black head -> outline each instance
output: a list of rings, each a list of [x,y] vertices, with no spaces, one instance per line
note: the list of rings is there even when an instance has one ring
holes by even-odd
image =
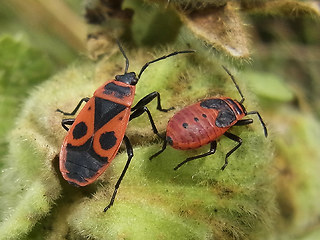
[[[241,109],[246,116],[247,114],[247,113],[246,109],[242,103],[237,101],[238,100],[233,100],[238,103]]]
[[[136,85],[138,81],[138,78],[137,78],[135,73],[133,72],[127,72],[129,67],[129,60],[126,55],[119,41],[117,41],[119,48],[124,57],[126,61],[126,65],[124,74],[122,75],[116,75],[115,77],[116,81],[118,81],[131,85]]]
[[[118,81],[131,85],[136,85],[138,81],[138,78],[137,78],[135,73],[133,72],[128,72],[130,73],[126,73],[122,75],[117,75],[116,74],[115,79]]]

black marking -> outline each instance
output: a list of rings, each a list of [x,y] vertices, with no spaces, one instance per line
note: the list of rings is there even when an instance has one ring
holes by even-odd
[[[88,139],[83,145],[79,146],[74,146],[70,143],[68,143],[66,149],[69,150],[69,149],[79,151],[88,151],[90,148],[92,144],[92,137]]]
[[[121,112],[126,109],[126,106],[107,100],[99,98],[95,98],[95,111],[94,130],[96,131],[99,129]]]
[[[79,146],[74,146],[69,143],[67,146],[66,150],[69,151],[69,150],[73,151],[82,152],[88,152],[94,159],[98,160],[102,163],[104,164],[108,162],[108,158],[107,157],[103,157],[97,154],[94,150],[92,145],[93,143],[93,137],[90,137],[83,145]]]
[[[208,99],[203,101],[200,104],[201,107],[210,109],[214,109],[218,110],[226,108],[231,108],[225,103],[226,102],[220,99]]]
[[[194,119],[195,122],[198,122],[199,120],[196,116]]]
[[[88,108],[89,112],[91,110],[91,106],[89,106]]]
[[[237,114],[240,115],[244,112],[238,107],[238,106],[234,100],[230,99],[226,99],[226,101],[230,103],[236,111]]]
[[[67,169],[68,173],[67,172],[68,177],[76,180],[80,182],[86,182],[85,178],[90,179],[88,178],[92,178],[103,165],[102,163],[91,156],[88,152],[74,151],[68,151],[67,154],[67,160],[65,164],[65,168]]]
[[[88,129],[86,124],[85,122],[81,122],[77,124],[74,128],[72,134],[73,134],[73,138],[76,139],[80,139],[86,135],[87,133],[87,129]]]
[[[106,150],[110,149],[115,146],[117,139],[115,136],[115,132],[113,131],[109,132],[106,132],[102,134],[101,135],[99,141],[102,149]]]
[[[131,92],[131,91],[130,87],[126,87],[120,86],[112,82],[106,85],[105,84],[104,90],[104,94],[110,95],[114,94],[114,96],[121,99],[125,97],[126,96],[130,96]]]
[[[172,146],[173,145],[173,141],[171,137],[169,135],[168,137],[167,135],[166,140],[169,144],[170,145]]]
[[[135,73],[133,72],[129,72],[131,73],[126,73],[122,75],[119,75],[115,76],[115,79],[118,81],[131,85],[136,85],[138,81],[138,80]]]
[[[207,118],[207,115],[206,114],[202,114],[203,117],[206,118]]]
[[[187,123],[183,123],[182,125],[185,129],[186,127],[187,129],[188,125]]]
[[[200,103],[200,106],[205,108],[214,109],[218,110],[219,112],[215,123],[217,127],[227,127],[231,125],[236,119],[235,113],[233,111],[230,107],[224,100],[220,99],[207,99]]]
[[[91,137],[86,143],[80,146],[73,146],[70,144],[67,145],[66,150],[67,151],[65,167],[68,172],[67,176],[71,179],[77,180],[79,182],[88,182],[84,179],[89,179],[96,175],[97,171],[101,168],[108,163],[108,157],[101,157],[94,151],[92,146],[93,138]]]
[[[219,128],[225,127],[229,127],[236,119],[236,117],[233,111],[220,110],[215,123],[217,127],[221,127]]]

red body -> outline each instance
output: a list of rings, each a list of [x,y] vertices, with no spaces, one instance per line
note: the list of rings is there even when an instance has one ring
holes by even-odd
[[[223,135],[228,129],[245,116],[245,111],[242,105],[238,101],[225,97],[219,98],[210,98],[184,108],[175,114],[168,122],[166,134],[168,143],[174,148],[183,150],[190,149],[194,149],[206,145]]]
[[[64,178],[68,181],[77,185],[82,186],[88,185],[97,179],[105,170],[114,158],[117,153],[124,136],[126,130],[130,115],[131,106],[134,98],[135,90],[135,85],[127,84],[116,80],[112,80],[107,82],[97,89],[94,94],[79,113],[74,122],[70,128],[61,148],[60,157],[60,170]]]

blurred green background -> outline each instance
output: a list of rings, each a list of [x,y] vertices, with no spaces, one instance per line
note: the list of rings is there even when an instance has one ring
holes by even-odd
[[[240,49],[248,48],[251,56],[236,57],[223,49],[232,41],[223,37],[208,41],[206,45],[191,34],[198,36],[197,29],[193,29],[190,34],[185,26],[191,27],[195,21],[179,16],[183,14],[168,6],[166,1],[153,1],[125,0],[124,6],[134,9],[131,29],[120,35],[127,45],[143,49],[175,48],[180,44],[184,47],[195,49],[201,57],[195,60],[207,57],[219,64],[226,63],[238,70],[236,76],[250,93],[248,99],[253,101],[250,106],[257,106],[266,121],[271,134],[270,143],[265,149],[272,159],[271,174],[274,185],[274,202],[277,210],[267,235],[236,235],[237,230],[232,234],[223,235],[225,239],[320,239],[320,208],[318,201],[320,194],[320,151],[319,147],[320,129],[320,41],[319,2],[315,1],[311,10],[292,1],[281,1],[288,5],[263,6],[264,1],[243,1],[231,10],[231,17],[235,8],[245,28],[238,30],[245,40],[237,42]],[[77,0],[41,1],[25,0],[2,1],[0,11],[0,166],[3,173],[10,168],[8,150],[11,139],[9,134],[15,127],[16,118],[21,115],[22,107],[42,82],[79,62],[87,66],[98,64],[101,58],[97,57],[93,60],[88,58],[88,33],[96,31],[97,24],[87,24],[84,17],[86,7],[99,1],[81,2]],[[49,206],[44,215],[34,220],[36,228],[29,227],[27,232],[15,235],[22,239],[43,239],[43,235],[38,233],[50,232],[53,225],[50,216]],[[3,205],[0,212],[1,224],[5,226],[9,210],[3,208],[14,204],[5,201],[19,201],[17,195],[7,198],[8,190],[3,190],[7,184],[14,184],[2,181],[0,196]],[[46,234],[46,239],[83,239],[90,238],[99,239],[91,227],[83,235],[79,229],[64,235]],[[97,26],[101,29],[121,28],[121,18],[113,21],[112,14],[107,14],[111,19],[111,27],[107,23]],[[93,75],[84,67],[79,76]],[[119,234],[116,239],[139,239]],[[66,207],[62,201],[71,200],[67,197],[54,203]],[[185,1],[171,1],[172,7],[177,5]],[[186,12],[190,11],[190,5],[182,5]],[[234,26],[230,26],[231,35],[235,33]],[[214,235],[206,239],[220,239]],[[204,231],[201,226],[193,231]],[[218,1],[197,1],[213,3]],[[97,196],[104,197],[101,191]],[[163,226],[169,228],[164,221]],[[62,188],[70,190],[68,186]],[[257,149],[263,148],[259,145]]]

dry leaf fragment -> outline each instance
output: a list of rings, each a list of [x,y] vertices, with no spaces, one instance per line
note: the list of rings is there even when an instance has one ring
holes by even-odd
[[[264,14],[280,16],[289,17],[298,17],[305,16],[320,17],[320,6],[319,1],[307,1],[305,2],[292,0],[274,1],[276,0],[270,1],[257,1],[241,0],[241,7],[245,10],[250,13],[257,14]]]
[[[238,13],[234,5],[229,3],[221,7],[206,7],[208,8],[194,10],[188,13],[180,12],[181,19],[196,36],[220,51],[224,52],[225,54],[235,58],[249,58],[248,41],[246,30]]]

